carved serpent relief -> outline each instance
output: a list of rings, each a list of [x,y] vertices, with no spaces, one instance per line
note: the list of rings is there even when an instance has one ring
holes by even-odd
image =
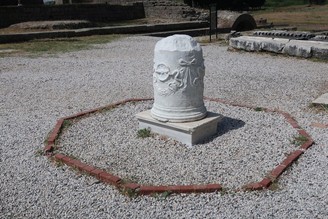
[[[204,87],[203,79],[205,72],[205,68],[203,63],[197,67],[197,61],[194,57],[190,57],[190,61],[183,60],[181,57],[178,61],[180,68],[175,70],[171,71],[169,67],[164,64],[158,64],[154,70],[153,79],[154,85],[156,90],[158,91],[159,95],[167,96],[173,94],[177,92],[181,92],[185,91],[188,86]],[[158,83],[163,83],[167,85],[166,88],[161,88]]]

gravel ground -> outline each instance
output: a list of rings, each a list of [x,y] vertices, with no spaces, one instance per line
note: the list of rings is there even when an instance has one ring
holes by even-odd
[[[316,112],[308,107],[311,101],[324,92],[328,92],[327,63],[314,62],[306,60],[261,54],[238,52],[228,52],[226,47],[214,44],[203,47],[206,67],[205,86],[205,95],[256,106],[281,109],[292,114],[303,128],[310,133],[316,142],[289,170],[282,175],[275,189],[256,192],[233,192],[204,194],[174,195],[164,199],[160,197],[139,197],[135,199],[129,199],[107,185],[98,182],[89,176],[81,175],[64,166],[58,167],[39,154],[46,136],[58,118],[128,98],[152,96],[152,70],[153,48],[159,38],[143,37],[130,37],[85,51],[33,58],[25,57],[12,57],[0,58],[0,164],[0,218],[328,218],[328,188],[326,184],[328,173],[328,130],[309,126],[313,122],[328,123],[327,112]],[[234,144],[233,134],[249,128],[251,134],[254,130],[250,119],[254,113],[226,106],[225,113],[229,113],[229,118],[242,120],[245,124],[241,127],[225,133],[214,140],[226,139]],[[281,132],[278,128],[288,127],[277,115],[263,114],[255,124],[262,124],[267,120],[280,127],[263,127],[256,132],[259,138],[245,139],[248,143],[252,140],[257,144],[262,134]],[[283,129],[284,141],[293,134],[293,130]],[[236,187],[227,176],[225,183],[231,187]]]
[[[77,157],[85,162],[106,170],[127,180],[149,185],[178,185],[220,183],[226,187],[236,189],[252,182],[257,182],[264,178],[266,174],[280,163],[286,155],[298,147],[291,143],[294,136],[298,136],[298,132],[287,123],[282,115],[274,113],[257,112],[249,109],[228,106],[211,101],[205,102],[209,111],[224,115],[224,119],[219,123],[217,136],[191,148],[170,139],[164,139],[157,135],[144,139],[137,138],[138,122],[134,114],[151,108],[153,101],[148,101],[141,103],[129,103],[104,113],[98,113],[87,118],[77,120],[68,128],[64,131],[57,146],[61,148],[61,152],[71,156]]]

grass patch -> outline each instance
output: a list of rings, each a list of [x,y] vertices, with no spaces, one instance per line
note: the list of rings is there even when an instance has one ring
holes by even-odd
[[[130,198],[131,199],[135,198],[139,195],[138,191],[132,189],[128,189],[124,188],[126,189],[120,189],[120,192],[124,195]]]
[[[36,157],[40,157],[45,155],[45,153],[43,149],[39,149],[35,151],[35,155]]]
[[[1,57],[7,56],[10,54],[22,54],[35,55],[37,56],[45,54],[51,54],[64,53],[88,49],[92,48],[95,44],[102,44],[111,42],[118,39],[120,35],[97,35],[93,36],[82,37],[70,38],[46,39],[34,40],[26,42],[18,43],[0,44],[0,50],[5,51],[0,53]]]
[[[162,200],[163,200],[169,197],[172,193],[172,191],[165,191],[161,193],[155,193],[151,194],[151,196],[157,199]]]
[[[258,112],[264,111],[265,110],[261,107],[256,107],[254,110]]]
[[[274,181],[275,182],[272,182],[268,189],[272,191],[276,191],[281,190],[279,185],[278,182]]]
[[[70,126],[72,125],[72,121],[66,120],[64,120],[62,127],[62,129],[66,129]]]
[[[128,196],[130,198],[135,198],[139,195],[138,190],[131,189],[127,188],[121,188],[119,189],[122,194]],[[133,183],[137,183],[138,180],[139,179],[133,176],[129,177],[131,178],[125,178],[121,179],[121,183],[124,184]]]
[[[151,130],[148,128],[143,128],[145,129],[141,129],[137,131],[137,137],[140,138],[144,138],[151,137]]]
[[[173,193],[170,191],[166,191],[161,194],[161,198],[165,199],[171,195]]]
[[[54,160],[54,163],[57,168],[65,166],[64,165],[64,163],[63,162],[58,160]]]
[[[251,13],[257,21],[261,18],[266,18],[268,22],[278,26],[283,25],[295,26],[298,30],[305,31],[319,31],[328,30],[328,5],[312,5],[310,8],[307,3],[302,5],[297,5],[282,7],[268,7],[263,10],[255,11]]]
[[[116,108],[118,106],[107,106],[97,111],[97,113],[103,114]]]
[[[328,105],[326,104],[315,104],[311,103],[309,106],[309,108],[316,110],[318,112],[328,112]]]
[[[294,136],[294,139],[292,140],[292,144],[299,146],[303,144],[308,141],[308,138],[302,135],[298,135],[300,136]]]
[[[319,107],[324,111],[328,112],[328,105],[324,104],[320,104]]]

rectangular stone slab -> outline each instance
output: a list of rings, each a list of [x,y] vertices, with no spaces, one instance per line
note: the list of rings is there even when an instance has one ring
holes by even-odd
[[[139,122],[139,129],[150,128],[151,132],[166,136],[190,146],[194,145],[200,142],[206,138],[211,136],[217,133],[217,127],[218,123],[223,117],[222,115],[211,112],[207,112],[207,116],[203,119],[197,121],[189,122],[177,123],[165,122],[161,122],[153,118],[151,114],[150,110],[144,111],[137,114],[136,116]]]
[[[322,95],[316,99],[312,102],[313,104],[318,105],[322,104],[324,105],[328,105],[328,93],[326,93]]]

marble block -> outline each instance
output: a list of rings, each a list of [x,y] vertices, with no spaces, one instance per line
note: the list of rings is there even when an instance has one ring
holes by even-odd
[[[187,145],[190,146],[194,145],[211,136],[217,134],[217,129],[218,123],[223,117],[222,115],[211,112],[207,112],[206,118],[196,121],[180,123],[164,122],[159,121],[151,116],[150,110],[144,111],[137,114],[136,116],[139,122],[139,129],[150,128],[151,132],[170,137],[171,138]]]

